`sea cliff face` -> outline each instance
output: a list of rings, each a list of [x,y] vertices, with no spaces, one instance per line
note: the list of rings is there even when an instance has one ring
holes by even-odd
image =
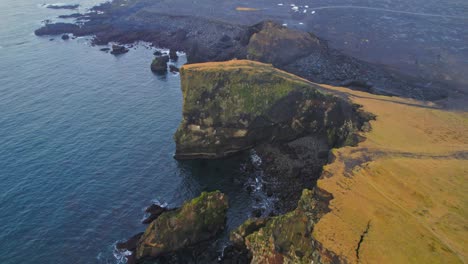
[[[301,149],[290,144],[300,139],[311,137],[324,140],[331,151],[320,178],[311,188],[299,184],[295,191],[302,194],[297,201],[297,207],[289,212],[262,219],[250,219],[230,236],[236,249],[231,252],[245,252],[253,263],[406,263],[410,262],[463,263],[467,257],[463,247],[463,224],[467,214],[462,205],[467,200],[465,191],[467,150],[467,114],[439,110],[436,105],[400,98],[374,95],[344,88],[313,84],[264,64],[247,61],[229,61],[231,62],[198,64],[186,66],[181,70],[184,98],[183,120],[175,136],[178,158],[218,158],[255,146],[259,150],[265,145],[272,146],[268,153],[280,152],[264,162],[268,173],[300,160]],[[291,177],[289,186],[293,186],[298,177]],[[375,113],[377,119],[369,124]],[[299,170],[298,175],[304,174],[305,170]],[[288,188],[276,189],[282,191]]]
[[[252,147],[264,142],[286,142],[308,134],[319,135],[327,139],[327,143],[331,147],[344,144],[351,144],[357,140],[354,134],[359,122],[357,108],[344,99],[325,92],[317,86],[305,80],[274,68],[270,65],[256,62],[241,60],[235,60],[226,62],[185,65],[181,70],[181,78],[184,101],[183,110],[183,119],[175,135],[176,147],[175,157],[179,159],[208,158],[221,158]]]

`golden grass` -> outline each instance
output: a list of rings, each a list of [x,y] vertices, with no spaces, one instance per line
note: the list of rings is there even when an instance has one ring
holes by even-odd
[[[324,168],[323,177],[317,182],[319,187],[331,193],[334,198],[330,203],[331,212],[325,215],[314,228],[314,237],[326,248],[346,258],[352,263],[462,263],[467,261],[468,239],[468,112],[451,112],[439,109],[434,105],[408,99],[375,95],[343,88],[322,85],[318,86],[291,74],[275,69],[271,65],[242,60],[235,60],[227,62],[185,65],[182,70],[191,70],[216,71],[235,68],[252,69],[253,73],[260,71],[270,71],[275,74],[280,74],[299,82],[306,82],[315,87],[342,96],[347,96],[355,103],[362,105],[365,110],[376,115],[378,120],[371,122],[372,131],[363,135],[367,139],[355,147],[347,147],[333,150],[336,160]],[[361,244],[358,259],[356,250],[362,234],[369,223],[370,227]]]
[[[371,263],[462,263],[467,261],[468,238],[468,114],[437,109],[433,105],[407,99],[372,95],[343,88],[324,86],[329,90],[347,94],[356,103],[363,105],[364,109],[377,115],[377,120],[372,122],[372,131],[364,135],[367,139],[356,147],[350,147],[334,150],[336,160],[324,168],[324,177],[318,181],[318,186],[333,194],[334,198],[330,204],[331,212],[325,215],[315,227],[314,235],[324,246],[354,262]],[[356,251],[360,238],[368,223],[371,227],[360,246],[358,261]]]

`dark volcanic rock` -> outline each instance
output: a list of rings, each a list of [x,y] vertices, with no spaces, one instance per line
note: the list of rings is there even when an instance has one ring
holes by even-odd
[[[44,26],[40,28],[35,31],[35,34],[39,36],[48,35],[55,35],[67,33],[72,33],[77,32],[81,29],[78,25],[66,23],[55,23],[53,24],[47,24]]]
[[[144,224],[148,224],[155,220],[156,219],[163,213],[170,210],[170,209],[160,206],[156,204],[152,204],[152,205],[147,208],[146,208],[145,212],[149,214],[149,216],[141,222]]]
[[[163,55],[161,51],[156,51],[152,54],[155,56],[162,56]]]
[[[114,55],[117,55],[126,53],[130,50],[128,49],[124,46],[117,45],[113,45],[112,47],[112,51],[110,53]]]
[[[110,51],[110,48],[101,48],[100,51],[102,51],[106,52]]]
[[[169,56],[165,55],[165,56],[156,57],[152,62],[151,65],[151,69],[154,73],[163,74],[167,72],[167,65],[169,61]]]
[[[124,250],[135,251],[137,247],[139,239],[140,239],[143,234],[143,232],[142,232],[133,236],[126,241],[122,242],[118,242],[115,247],[119,250]]]
[[[169,56],[170,60],[175,61],[179,60],[178,59],[178,56],[176,50],[172,49],[171,49],[169,53]]]
[[[58,17],[63,19],[72,18],[78,18],[83,16],[83,14],[77,13],[72,13],[74,14],[64,15],[59,15]]]
[[[57,4],[49,4],[45,6],[50,9],[76,9],[81,5],[77,4],[71,4],[67,5]]]
[[[175,67],[177,66],[171,65],[169,67],[170,72],[175,73],[179,72],[180,71],[179,68]]]
[[[189,247],[212,238],[217,234],[224,229],[228,205],[226,196],[218,191],[209,193],[204,192],[199,197],[187,202],[179,209],[173,211],[165,212],[150,224],[140,239],[136,251],[136,256],[138,260],[160,257]]]
[[[70,38],[68,34],[65,34],[61,36],[61,39],[64,40],[68,40]]]
[[[262,19],[267,12],[258,17],[245,15],[239,12],[226,11],[226,7],[213,10],[211,0],[203,1],[195,6],[184,3],[184,7],[177,7],[188,11],[182,15],[174,16],[174,9],[159,1],[137,0],[130,5],[123,0],[116,0],[111,3],[105,3],[92,9],[90,13],[75,17],[81,21],[80,26],[62,23],[46,25],[36,31],[36,35],[50,35],[72,33],[76,36],[94,35],[94,44],[104,45],[112,41],[128,44],[138,41],[148,41],[157,46],[186,51],[188,63],[229,60],[234,58],[241,59],[249,58],[263,62],[271,63],[280,68],[314,82],[336,85],[346,82],[373,83],[371,88],[351,84],[350,88],[379,94],[403,96],[426,100],[436,100],[447,97],[446,85],[436,80],[426,81],[419,77],[411,77],[377,64],[372,64],[352,57],[330,48],[325,41],[312,34],[284,27],[274,22],[268,21],[248,26],[249,21]],[[245,18],[241,24],[226,21],[240,21],[240,17]],[[205,10],[209,13],[199,13],[195,10]]]

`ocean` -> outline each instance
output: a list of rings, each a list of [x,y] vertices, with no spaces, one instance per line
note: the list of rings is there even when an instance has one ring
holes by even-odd
[[[231,160],[212,162],[179,162],[173,159],[175,144],[172,137],[182,117],[182,99],[179,76],[170,73],[166,76],[153,75],[149,68],[155,50],[142,43],[128,53],[117,57],[101,51],[99,47],[92,47],[88,38],[80,38],[64,41],[59,37],[36,37],[33,33],[44,19],[53,19],[61,14],[70,14],[71,10],[55,10],[44,8],[42,0],[1,0],[0,5],[0,255],[0,264],[35,263],[117,263],[122,256],[115,253],[115,243],[144,230],[144,208],[154,202],[167,203],[170,207],[179,206],[186,200],[198,196],[200,192],[219,189],[229,195],[230,205],[228,223],[229,230],[239,225],[248,218],[254,201],[239,178],[246,174],[240,168],[241,160]],[[91,7],[98,1],[80,1],[82,8]],[[183,54],[176,65],[181,66],[185,61]]]
[[[270,207],[273,201],[261,192],[261,173],[244,171],[244,164],[256,159],[255,152],[221,161],[202,161],[180,162],[173,159],[175,145],[172,137],[182,117],[182,98],[179,75],[170,73],[165,76],[154,75],[149,68],[155,49],[144,43],[136,44],[126,55],[114,56],[99,49],[103,46],[91,46],[89,37],[64,40],[59,37],[37,37],[32,33],[47,19],[58,21],[57,16],[77,11],[46,9],[43,0],[0,0],[0,264],[37,263],[123,263],[124,257],[115,250],[115,243],[144,230],[145,226],[141,224],[145,207],[155,202],[175,207],[205,191],[220,190],[228,195],[230,203],[226,232],[218,239],[220,251],[227,238],[228,232],[245,221],[256,207]],[[320,36],[329,39],[331,44],[347,53],[378,63],[390,62],[404,69],[422,68],[432,75],[465,84],[468,52],[466,45],[466,2],[458,0],[449,5],[440,1],[430,1],[422,10],[404,8],[408,1],[381,0],[377,8],[364,8],[360,1],[349,0],[332,6],[326,1],[319,1],[315,9],[308,10],[308,17],[295,27],[308,26]],[[101,2],[96,0],[78,0],[81,12]],[[289,2],[279,3],[270,4],[276,8],[285,8]],[[444,16],[435,16],[439,5],[446,7],[441,12]],[[186,59],[182,52],[177,66],[182,66]],[[359,26],[347,27],[347,21],[353,21]],[[350,10],[349,6],[356,2],[360,7]],[[388,12],[395,9],[408,10],[402,13]],[[309,1],[301,0],[297,4],[305,5]],[[368,31],[366,25],[371,25],[372,31]]]

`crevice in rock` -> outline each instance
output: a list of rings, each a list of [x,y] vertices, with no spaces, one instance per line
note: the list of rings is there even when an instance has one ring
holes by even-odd
[[[358,263],[360,259],[360,250],[361,246],[364,241],[364,239],[368,233],[370,229],[371,225],[371,221],[369,220],[365,230],[363,232],[360,237],[360,239],[357,246],[355,252],[356,250],[356,256]]]

